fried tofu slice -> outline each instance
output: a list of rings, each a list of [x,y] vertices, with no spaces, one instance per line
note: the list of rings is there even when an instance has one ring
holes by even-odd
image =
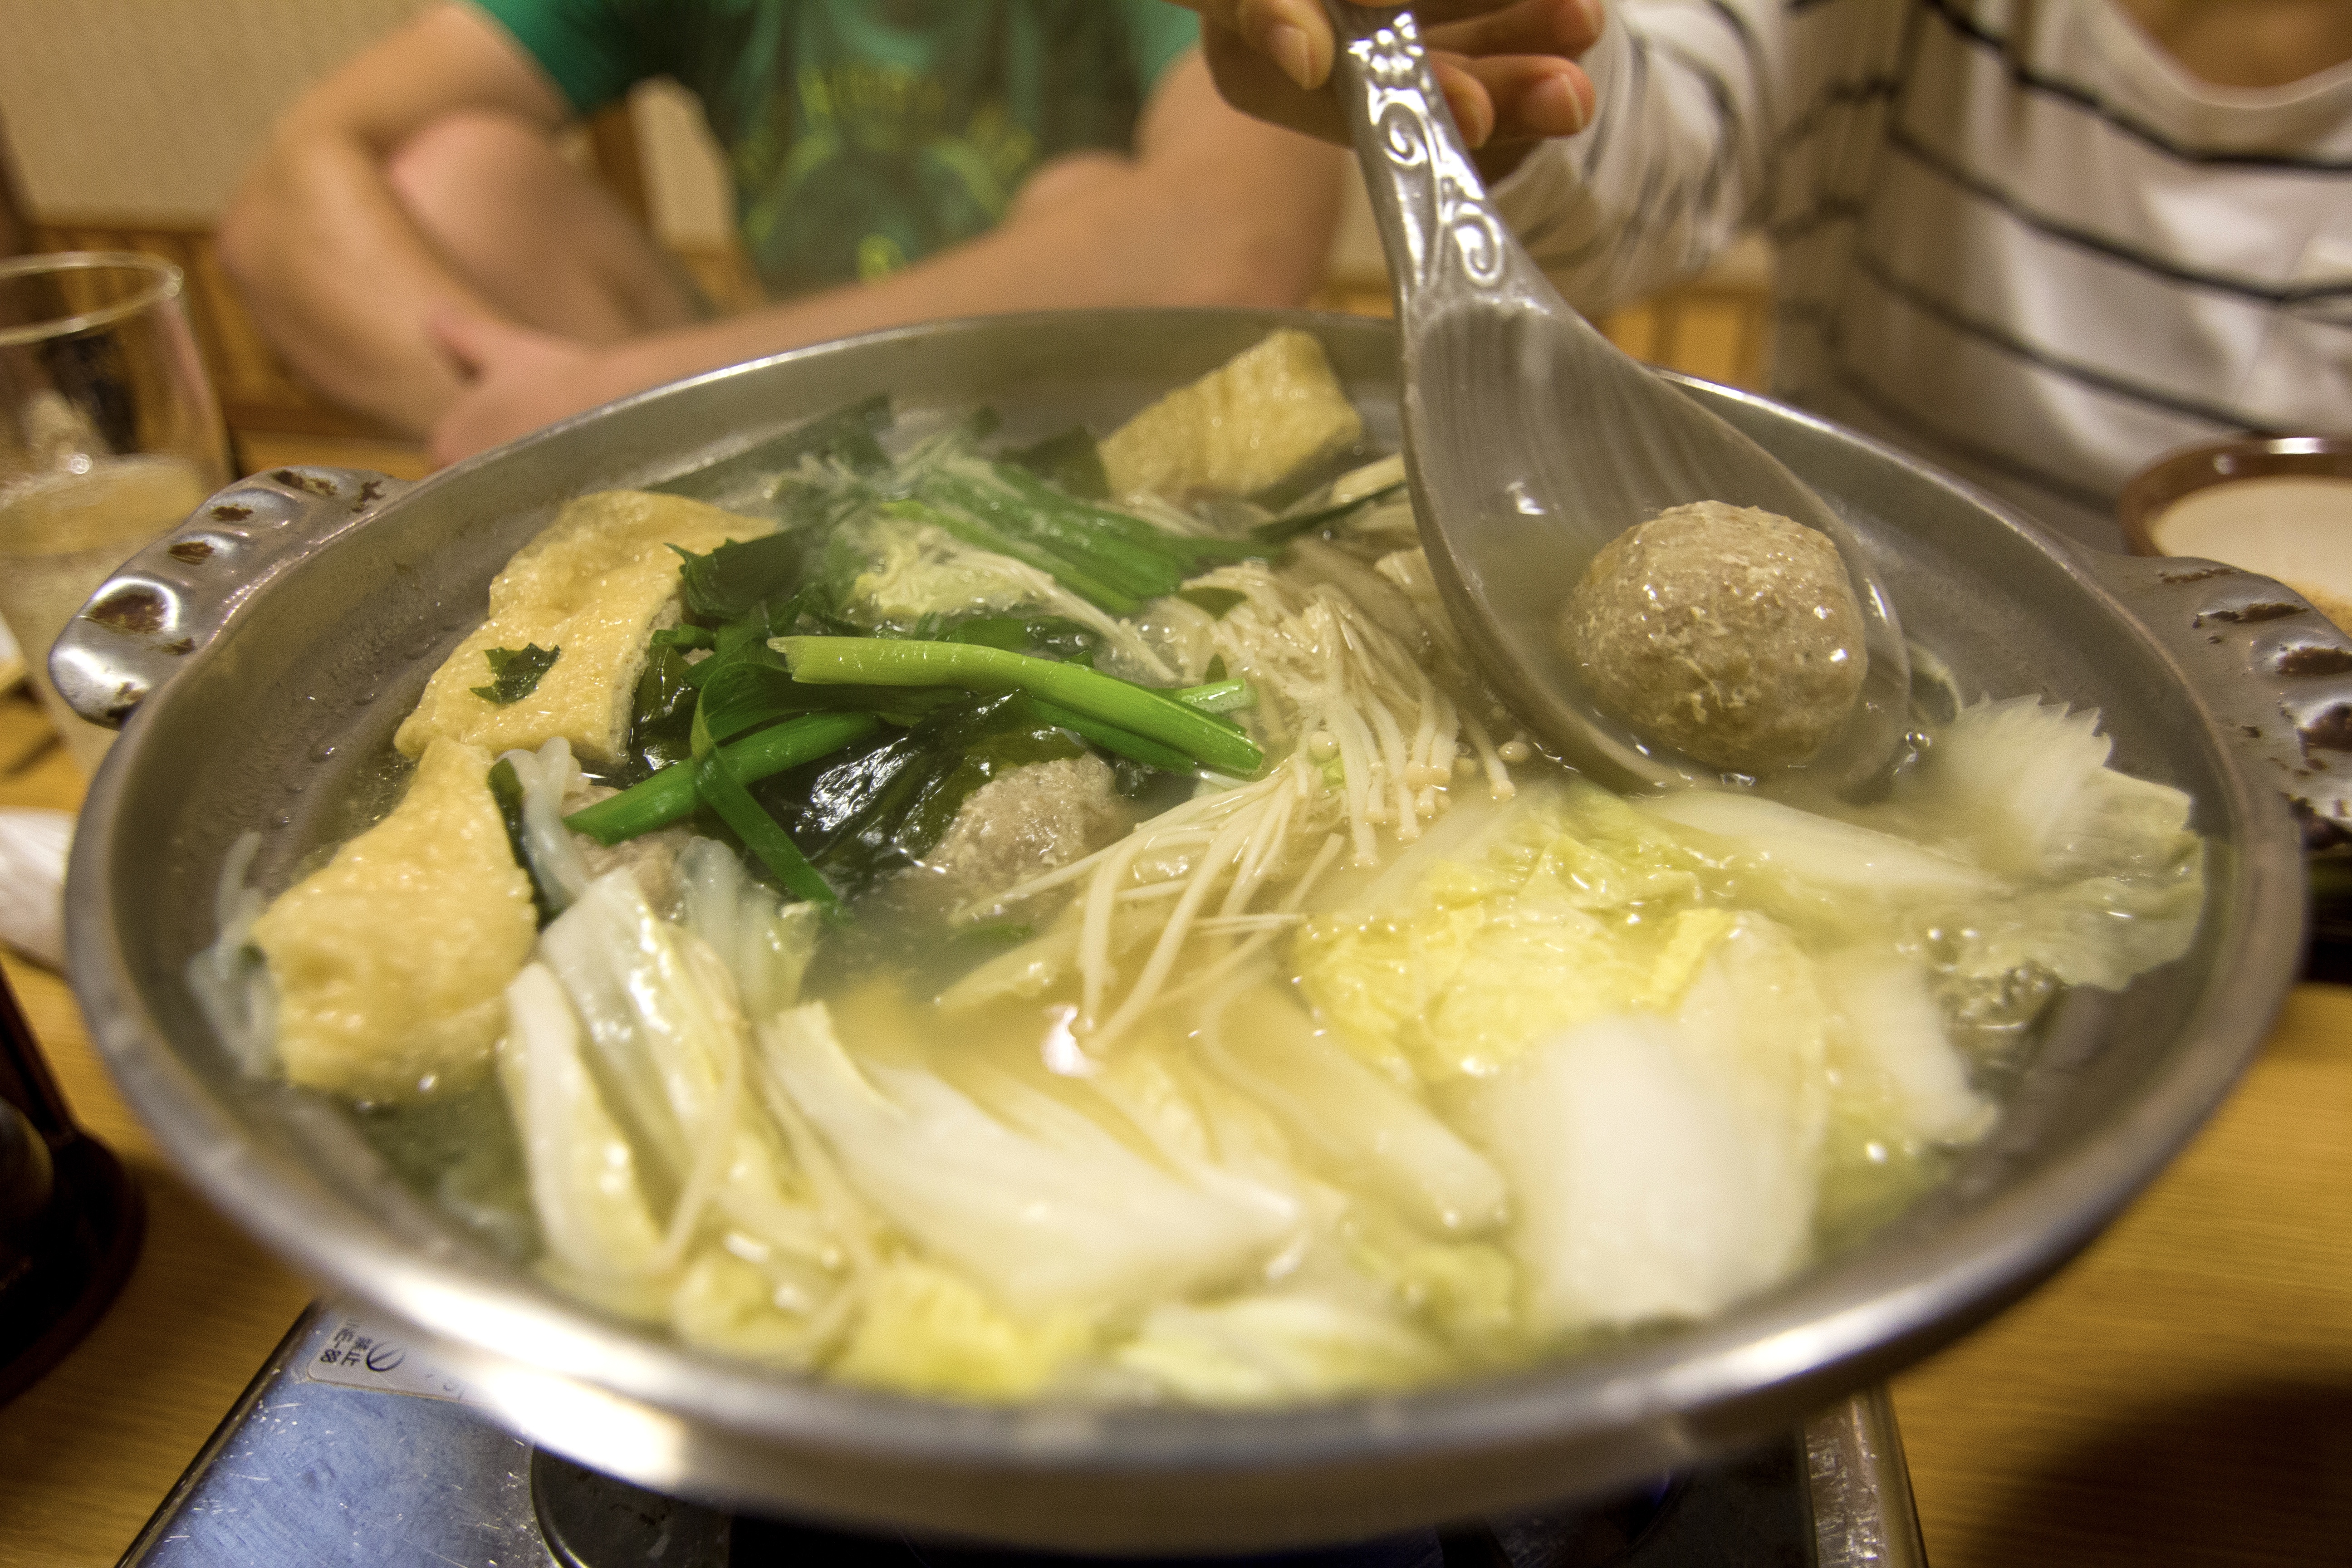
[[[526,962],[536,942],[537,921],[530,881],[517,863],[487,778],[492,757],[481,747],[441,738],[428,746],[401,802],[374,826],[344,844],[328,865],[287,889],[257,921],[251,937],[267,962],[277,992],[277,1041],[289,1080],[372,1103],[412,1102],[465,1087],[487,1074],[505,1021],[504,989]]]
[[[1354,446],[1362,437],[1362,418],[1346,397],[1318,340],[1304,331],[1287,328],[1274,332],[1217,370],[1149,405],[1100,444],[1099,450],[1114,496],[1150,494],[1180,500],[1200,491],[1246,496],[1265,490],[1318,461]]]
[[[435,738],[448,737],[498,752],[535,748],[555,736],[566,739],[577,757],[592,766],[617,762],[626,742],[634,696],[652,631],[677,619],[680,559],[671,546],[697,553],[771,532],[771,524],[678,496],[610,490],[579,498],[564,505],[552,523],[515,555],[490,585],[488,620],[436,671],[420,702],[396,732],[395,743],[404,753],[419,756]],[[558,652],[556,658],[529,694],[502,706],[475,692],[493,680],[487,652],[535,646]]]

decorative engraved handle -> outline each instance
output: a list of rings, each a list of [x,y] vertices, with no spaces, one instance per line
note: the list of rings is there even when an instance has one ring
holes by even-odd
[[[299,465],[251,477],[211,497],[177,529],[125,563],[96,592],[58,638],[48,662],[52,681],[68,704],[89,721],[117,728],[198,648],[214,639],[258,585],[365,518],[412,485],[374,472]]]
[[[1336,79],[1391,266],[1400,318],[1452,296],[1505,289],[1525,262],[1508,238],[1446,106],[1410,12],[1371,9],[1339,0],[1326,0],[1341,46]]]
[[[2249,773],[2282,790],[2302,825],[2308,848],[2326,848],[2352,840],[2352,642],[2299,595],[2270,579],[2220,563],[2179,557],[2147,558],[2084,552],[2081,560],[2168,646],[2212,713],[2233,734]]]

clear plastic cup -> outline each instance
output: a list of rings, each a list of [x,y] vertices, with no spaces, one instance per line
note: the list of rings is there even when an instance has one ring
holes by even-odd
[[[181,269],[153,256],[125,252],[38,255],[0,262],[0,616],[21,649],[40,698],[84,773],[94,772],[114,733],[74,716],[50,686],[46,664],[50,645],[99,584],[129,556],[184,520],[230,478],[225,426],[182,305]]]

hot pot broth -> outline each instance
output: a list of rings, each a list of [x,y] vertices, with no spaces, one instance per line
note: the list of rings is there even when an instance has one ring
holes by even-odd
[[[1328,373],[1279,342],[1107,437],[995,452],[979,424],[913,432],[861,405],[754,459],[776,471],[756,519],[664,498],[580,502],[501,576],[483,633],[458,650],[402,733],[421,762],[399,808],[273,905],[236,894],[199,976],[224,1026],[294,1079],[352,1099],[386,1153],[483,1234],[579,1297],[700,1344],[855,1381],[951,1396],[1280,1401],[1457,1377],[1710,1312],[1767,1288],[1896,1211],[1989,1123],[2004,1066],[2056,987],[2117,984],[2186,949],[2202,890],[2185,795],[2108,771],[2095,720],[2021,699],[1929,711],[1927,759],[1882,803],[1810,813],[1747,795],[1621,800],[1535,755],[1469,672],[1428,582],[1393,461],[1356,470],[1277,515],[1241,502],[1355,438]],[[436,896],[401,968],[402,905],[422,882]],[[646,828],[647,793],[684,779],[686,813]],[[614,583],[636,595],[627,615],[580,615]]]

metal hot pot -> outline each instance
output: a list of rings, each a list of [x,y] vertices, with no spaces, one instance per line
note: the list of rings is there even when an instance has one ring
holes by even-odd
[[[2260,1042],[2297,968],[2303,931],[2302,835],[2282,782],[2336,815],[2332,767],[2352,771],[2352,646],[2277,584],[2203,563],[2074,555],[1971,490],[1894,452],[1765,399],[1688,380],[1683,388],[1758,438],[1828,498],[1873,554],[1915,638],[1947,659],[1964,689],[2097,706],[2125,768],[2188,790],[2210,846],[2208,902],[2193,952],[2116,994],[2080,988],[2059,1001],[2000,1124],[1944,1185],[1870,1242],[1707,1322],[1503,1379],[1277,1411],[967,1407],[838,1387],[698,1352],[599,1316],[486,1252],[385,1168],[336,1103],[243,1073],[207,1028],[182,977],[190,955],[213,939],[215,895],[231,844],[258,828],[257,884],[278,889],[312,853],[356,829],[354,808],[429,673],[484,611],[486,583],[568,496],[675,477],[817,413],[878,391],[910,407],[992,405],[1024,440],[1084,422],[1099,431],[1283,324],[1318,334],[1380,443],[1397,440],[1398,342],[1387,323],[1292,312],[1083,312],[932,324],[797,352],[637,395],[412,485],[344,470],[282,468],[226,490],[106,584],[58,647],[57,682],[85,712],[131,721],[90,791],[71,860],[68,921],[72,984],[125,1093],[212,1201],[326,1287],[415,1328],[524,1436],[644,1485],[742,1506],[1096,1552],[1237,1549],[1336,1540],[1622,1487],[1776,1430],[1945,1343],[2028,1289],[2080,1248],[2192,1134]]]

